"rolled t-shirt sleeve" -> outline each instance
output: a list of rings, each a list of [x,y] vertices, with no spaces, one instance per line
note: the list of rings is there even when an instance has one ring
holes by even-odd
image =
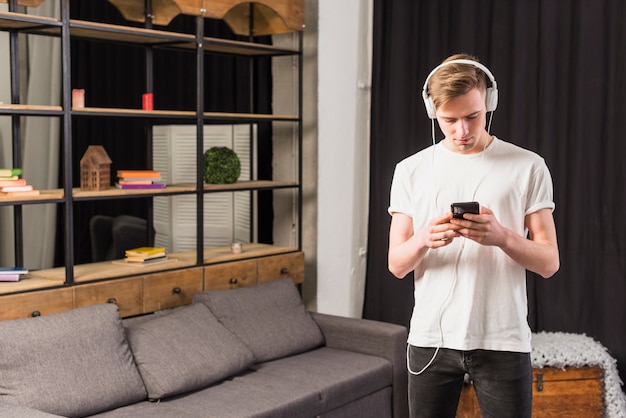
[[[408,216],[412,217],[411,210],[410,190],[409,177],[403,164],[400,163],[396,165],[391,186],[390,199],[390,204],[388,208],[388,212],[391,216],[394,212],[402,213]]]
[[[525,215],[536,212],[539,210],[547,208],[554,210],[555,206],[553,199],[553,184],[550,172],[544,160],[541,159],[529,180],[528,191],[528,200],[526,206]]]

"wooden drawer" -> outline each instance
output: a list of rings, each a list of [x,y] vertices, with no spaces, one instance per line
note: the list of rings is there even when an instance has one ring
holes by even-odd
[[[568,417],[583,417],[590,418],[603,416],[603,377],[602,368],[597,367],[569,368],[562,369],[554,368],[533,368],[533,408],[532,417],[537,418]],[[469,384],[464,386],[457,414],[457,418],[481,417],[473,386]]]
[[[0,320],[25,318],[62,312],[72,309],[74,305],[74,297],[72,289],[68,288],[62,289],[55,289],[37,292],[3,296],[0,302]]]
[[[201,291],[203,287],[202,272],[202,267],[187,269],[153,274],[144,276],[143,292],[144,312],[152,312],[173,307],[190,304],[192,300],[193,295]]]
[[[74,287],[74,293],[75,307],[82,307],[105,303],[113,303],[117,304],[123,317],[137,315],[143,313],[143,277],[135,277],[133,278],[123,279],[97,283],[81,285]]]
[[[225,290],[234,288],[251,286],[257,283],[257,260],[243,260],[236,262],[232,262],[204,267],[204,290]]]
[[[257,281],[260,284],[283,278],[289,278],[298,284],[303,283],[304,279],[304,253],[298,252],[266,257],[258,259]]]

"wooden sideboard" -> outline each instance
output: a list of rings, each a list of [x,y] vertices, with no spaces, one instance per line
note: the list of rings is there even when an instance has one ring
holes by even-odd
[[[61,312],[71,309],[102,303],[117,303],[123,318],[170,308],[191,303],[193,295],[204,290],[222,290],[255,285],[283,278],[290,278],[298,285],[304,282],[304,255],[301,251],[281,252],[286,250],[260,244],[248,244],[249,248],[240,255],[231,254],[229,250],[224,248],[205,250],[205,266],[189,266],[166,271],[142,271],[142,267],[129,267],[129,275],[111,278],[111,270],[118,272],[118,267],[126,267],[114,262],[94,263],[77,270],[79,279],[74,286],[45,289],[29,292],[0,295],[0,320],[24,318]],[[60,268],[40,272],[33,280],[49,280],[53,283],[55,275],[64,275]],[[108,277],[100,279],[94,276],[95,272]],[[23,279],[23,286],[28,286],[28,279]],[[177,260],[172,263],[184,262]]]

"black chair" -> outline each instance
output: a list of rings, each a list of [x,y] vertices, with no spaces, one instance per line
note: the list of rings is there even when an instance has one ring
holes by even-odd
[[[92,258],[94,262],[108,260],[123,259],[125,255],[125,250],[138,247],[154,245],[154,228],[152,228],[152,233],[148,235],[148,224],[146,220],[130,215],[122,215],[114,217],[102,215],[96,215],[91,218],[89,223]]]

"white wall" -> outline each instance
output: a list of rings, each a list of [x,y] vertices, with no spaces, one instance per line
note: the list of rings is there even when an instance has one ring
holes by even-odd
[[[371,0],[319,0],[318,42],[318,177],[317,292],[317,310],[321,312],[353,317],[360,317],[362,313],[366,264],[369,173],[369,135],[372,4]]]

